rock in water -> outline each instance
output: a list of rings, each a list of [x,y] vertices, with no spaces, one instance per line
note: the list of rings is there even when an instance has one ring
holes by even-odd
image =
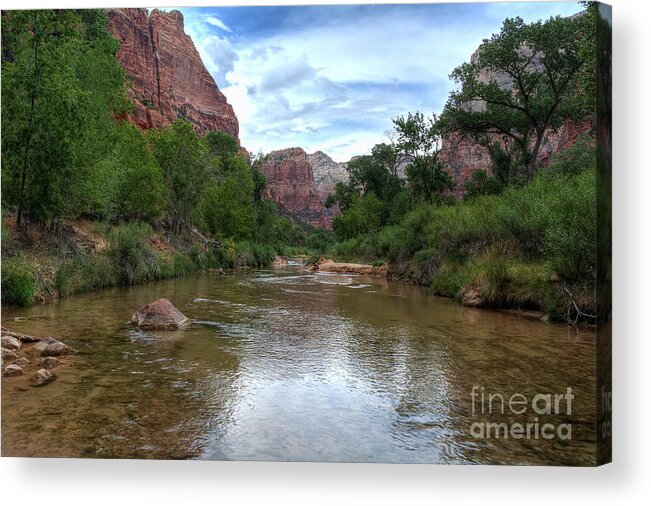
[[[38,366],[42,368],[49,369],[53,369],[60,365],[61,361],[55,357],[47,356],[48,357],[41,358],[38,363]]]
[[[2,347],[7,350],[16,351],[20,350],[22,344],[19,340],[12,336],[2,336]]]
[[[17,359],[19,357],[13,351],[2,347],[1,350],[1,357],[3,361],[12,361]]]
[[[77,351],[52,337],[45,337],[31,348],[29,352],[39,356],[56,356],[75,353]]]
[[[42,338],[23,334],[17,332],[9,331],[2,327],[1,333],[3,338],[8,336],[12,337],[18,340],[22,343],[30,343],[40,341]]]
[[[15,365],[22,366],[30,364],[30,362],[27,358],[23,357],[19,357],[14,363]]]
[[[11,364],[6,367],[2,375],[6,377],[19,376],[24,374],[24,370],[19,366],[14,364]]]
[[[482,296],[481,289],[476,287],[472,287],[466,289],[463,294],[462,301],[462,305],[470,307],[479,307],[483,304],[483,300]]]
[[[162,298],[138,309],[133,315],[131,319],[132,324],[142,329],[149,330],[175,330],[183,327],[189,324],[190,320],[186,317],[166,298]]]
[[[8,335],[2,335],[1,340],[1,344],[2,348],[8,349],[12,351],[16,351],[20,349],[22,345],[20,341],[16,338],[12,336]]]
[[[42,386],[49,383],[55,379],[55,375],[47,369],[39,369],[32,378],[31,381],[32,386],[39,387],[37,386]]]

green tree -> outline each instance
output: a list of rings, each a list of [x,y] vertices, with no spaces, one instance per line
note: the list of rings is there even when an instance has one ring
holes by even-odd
[[[117,183],[116,194],[117,210],[121,217],[127,219],[145,220],[159,216],[164,207],[165,186],[161,170],[147,144],[145,137],[139,128],[125,121],[117,129],[117,141],[111,156],[120,169]]]
[[[190,232],[197,207],[203,190],[210,181],[210,177],[218,171],[218,161],[209,151],[206,141],[198,136],[190,123],[183,120],[178,120],[160,131],[150,130],[150,136],[152,153],[161,170],[166,189],[165,196],[171,228],[175,233]]]
[[[441,204],[445,199],[445,192],[454,188],[454,181],[439,158],[441,142],[441,134],[437,115],[427,118],[420,112],[415,113],[408,113],[407,117],[401,116],[393,120],[397,135],[396,146],[397,151],[412,160],[406,168],[407,180],[415,196],[429,203]]]
[[[581,15],[568,18],[554,17],[546,21],[527,24],[519,17],[505,20],[500,32],[488,39],[480,46],[478,58],[455,69],[450,76],[460,87],[450,95],[440,122],[447,133],[454,132],[471,135],[479,142],[488,146],[496,136],[509,138],[517,150],[517,165],[522,168],[524,180],[531,181],[535,172],[537,160],[546,132],[559,126],[569,116],[579,115],[584,108],[585,100],[577,86],[579,74],[585,75],[585,57],[595,40],[593,16]]]
[[[126,107],[122,71],[114,56],[120,45],[106,30],[107,18],[104,11],[54,10],[35,10],[31,11],[2,11],[2,139],[3,201],[15,207],[18,227],[27,216],[43,224],[54,223],[65,214],[77,211],[81,190],[96,173],[90,169],[104,157],[106,131],[114,124],[112,113]]]
[[[504,185],[500,179],[495,176],[490,175],[485,171],[480,169],[473,172],[470,179],[465,184],[465,199],[468,200],[484,195],[497,195],[503,191]]]
[[[255,229],[256,217],[254,206],[254,184],[252,170],[245,161],[239,157],[233,157],[226,163],[223,177],[220,181],[213,179],[203,197],[200,210],[203,222],[209,231],[216,237],[230,237],[236,239],[250,239]]]
[[[350,206],[345,213],[335,216],[333,223],[333,227],[337,240],[344,240],[356,237],[361,234],[378,231],[382,225],[382,203],[373,192],[364,195],[354,194]]]
[[[218,131],[210,131],[206,137],[206,141],[212,154],[224,158],[229,156],[233,156],[239,153],[240,148],[236,138],[224,132]]]

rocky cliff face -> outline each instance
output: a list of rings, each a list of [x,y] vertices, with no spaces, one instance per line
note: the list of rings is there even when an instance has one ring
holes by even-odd
[[[349,179],[346,163],[338,163],[333,160],[328,155],[321,151],[318,151],[307,155],[308,160],[312,167],[316,188],[323,201],[326,199],[329,194],[334,193],[335,187],[338,182],[348,183]]]
[[[111,28],[121,44],[117,57],[132,83],[130,94],[136,110],[128,118],[142,128],[160,128],[180,117],[191,122],[201,135],[214,130],[222,131],[238,138],[239,124],[232,108],[205,67],[191,39],[184,31],[183,15],[178,11],[164,12],[155,9],[149,15],[146,9],[107,9]]]
[[[490,171],[491,161],[487,149],[475,143],[472,139],[459,135],[452,135],[443,141],[441,148],[441,159],[455,179],[460,190],[462,191],[463,185],[470,177],[475,170],[485,170]],[[548,131],[538,156],[538,163],[545,165],[549,164],[553,156],[573,144],[579,136],[592,130],[592,117],[579,122],[569,119],[556,131]],[[512,79],[507,75],[489,71],[483,71],[480,75],[480,80],[484,82],[495,81],[501,89],[510,89],[514,86]],[[478,101],[471,104],[470,109],[477,111],[482,110],[484,103]],[[476,63],[479,58],[479,49],[471,56],[470,63]],[[535,68],[540,66],[539,62],[534,60],[531,65]]]
[[[316,186],[313,170],[307,154],[300,148],[291,148],[271,152],[266,156],[261,168],[267,179],[264,197],[277,202],[280,213],[288,215],[312,226],[326,228],[331,228],[331,219],[327,214]]]

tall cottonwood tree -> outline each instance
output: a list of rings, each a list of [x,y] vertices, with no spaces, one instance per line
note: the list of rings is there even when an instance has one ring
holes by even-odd
[[[89,169],[105,154],[107,127],[112,120],[112,113],[126,107],[123,72],[114,56],[120,45],[106,30],[108,19],[103,10],[33,10],[29,11],[2,11],[2,144],[3,200],[5,205],[15,206],[17,226],[22,226],[25,216],[43,224],[51,224],[78,205],[74,198],[86,191],[76,191],[87,182],[94,172]]]
[[[582,90],[580,77],[590,73],[586,66],[594,63],[589,57],[595,38],[595,18],[588,8],[584,13],[569,18],[553,17],[546,21],[527,24],[519,17],[504,20],[501,31],[481,44],[477,60],[457,67],[450,76],[459,85],[459,89],[451,94],[443,112],[440,124],[447,134],[454,132],[470,135],[479,143],[489,146],[497,138],[506,138],[511,147],[506,154],[517,157],[525,180],[530,181],[535,173],[537,159],[546,134],[552,129],[558,128],[567,117],[580,115],[585,112],[587,90]]]

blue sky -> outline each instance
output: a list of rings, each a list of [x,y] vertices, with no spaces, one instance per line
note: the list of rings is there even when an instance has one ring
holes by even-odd
[[[411,111],[440,112],[453,85],[447,77],[455,67],[468,59],[481,42],[499,29],[505,17],[520,16],[529,21],[578,12],[582,8],[575,2],[503,2],[456,4],[339,5],[323,6],[180,8],[184,15],[186,32],[192,37],[207,67],[234,108],[240,122],[242,145],[255,153],[299,145],[309,152],[322,150],[338,161],[346,161],[355,155],[367,153],[374,144],[386,140],[385,132],[392,128],[391,119]]]

